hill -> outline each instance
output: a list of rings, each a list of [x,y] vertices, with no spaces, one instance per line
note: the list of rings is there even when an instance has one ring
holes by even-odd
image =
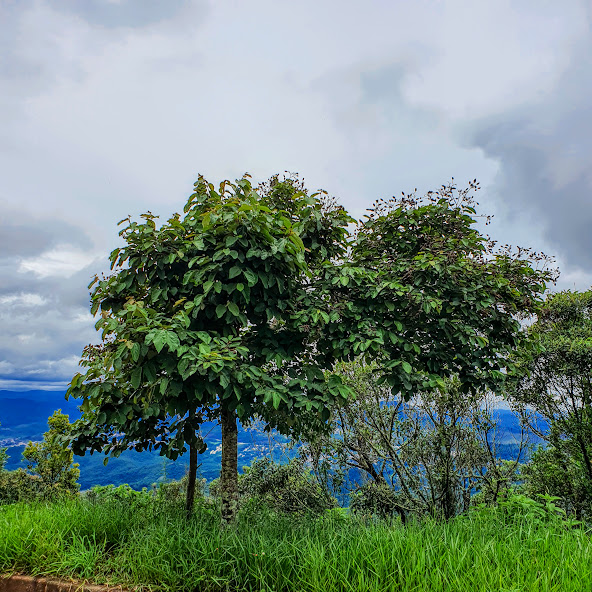
[[[47,418],[58,408],[73,420],[81,416],[75,400],[66,401],[62,392],[52,391],[26,391],[20,392],[0,390],[0,446],[8,447],[9,460],[6,468],[12,470],[24,465],[20,456],[28,440],[39,441],[47,429]],[[188,459],[183,457],[174,462],[159,456],[158,452],[138,452],[127,451],[118,458],[110,459],[107,466],[103,465],[104,456],[99,454],[75,457],[75,461],[79,463],[81,472],[80,483],[83,490],[98,485],[129,483],[135,490],[165,479],[179,479],[187,471]],[[270,435],[253,429],[239,428],[239,467],[250,464],[253,459],[271,455],[276,460],[288,457],[281,451],[287,439],[277,434]],[[209,481],[219,476],[221,457],[221,435],[219,426],[214,423],[208,423],[202,428],[209,449],[199,457],[201,475]],[[500,454],[502,458],[510,458],[514,452],[516,439],[520,434],[520,427],[516,416],[509,410],[500,408],[495,411],[499,424]]]

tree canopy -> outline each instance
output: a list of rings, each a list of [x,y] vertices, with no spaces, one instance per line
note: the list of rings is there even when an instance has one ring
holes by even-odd
[[[530,251],[497,251],[473,226],[476,213],[469,189],[457,193],[452,185],[421,198],[410,195],[377,203],[352,236],[347,228],[354,220],[323,192],[310,195],[297,179],[275,177],[255,190],[247,175],[235,183],[223,181],[217,189],[200,176],[183,211],[159,226],[151,213],[144,214],[142,223],[126,218],[120,235],[126,245],[111,252],[112,274],[92,281],[91,312],[100,315],[96,326],[102,333],[102,344],[84,349],[81,363],[86,372],[74,376],[67,394],[82,399],[83,418],[77,424],[72,446],[77,453],[98,450],[116,455],[126,448],[141,450],[156,448],[170,458],[205,447],[198,430],[204,419],[218,419],[222,426],[222,516],[231,519],[236,498],[236,419],[244,423],[257,415],[281,431],[295,433],[314,424],[318,428],[330,418],[332,408],[352,392],[333,371],[333,362],[362,355],[378,362],[382,381],[404,396],[441,385],[443,378],[457,374],[464,390],[498,386],[511,362],[508,355],[521,338],[516,315],[536,311],[550,272],[534,269]]]
[[[76,451],[99,450],[117,455],[121,450],[161,448],[161,453],[173,459],[190,445],[202,450],[206,447],[197,432],[204,419],[220,419],[223,430],[223,457],[226,432],[233,431],[236,440],[236,418],[245,423],[256,414],[281,430],[298,429],[299,409],[318,414],[321,419],[328,419],[330,405],[348,392],[337,377],[326,381],[324,371],[329,370],[333,357],[315,345],[319,312],[311,309],[323,296],[310,294],[312,279],[334,259],[342,257],[346,249],[346,226],[352,221],[345,211],[319,194],[308,195],[298,180],[273,178],[257,192],[246,175],[236,183],[222,182],[217,190],[201,176],[181,215],[176,214],[159,227],[152,213],[143,214],[143,224],[127,219],[120,235],[127,245],[112,252],[110,258],[115,274],[92,281],[92,313],[101,315],[96,326],[102,333],[103,344],[85,348],[82,361],[87,373],[74,376],[68,394],[83,399],[84,418],[79,422],[73,445]],[[301,314],[317,320],[302,324]],[[236,450],[230,452],[236,467]]]
[[[338,269],[326,269],[326,278],[334,287],[329,305],[330,312],[339,311],[339,319],[328,324],[320,347],[333,351],[342,357],[361,355],[369,362],[379,360],[383,378],[394,390],[407,396],[442,384],[443,377],[458,376],[463,391],[487,388],[497,390],[505,378],[504,371],[512,370],[512,353],[523,337],[518,318],[535,313],[541,303],[546,284],[555,274],[548,268],[549,258],[526,249],[499,248],[475,227],[478,205],[472,196],[479,187],[475,180],[465,189],[458,192],[453,184],[421,197],[413,194],[376,202],[366,219],[359,223],[350,258]]]

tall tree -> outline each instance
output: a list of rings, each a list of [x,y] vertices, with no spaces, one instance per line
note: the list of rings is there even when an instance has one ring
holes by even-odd
[[[257,192],[246,175],[236,183],[222,182],[217,190],[201,176],[181,215],[176,214],[159,227],[153,214],[145,214],[143,224],[128,220],[120,235],[127,244],[111,253],[113,275],[92,281],[92,313],[101,315],[96,325],[102,332],[103,344],[85,348],[81,362],[87,372],[74,376],[67,394],[82,399],[83,419],[78,423],[73,445],[76,452],[100,450],[115,455],[127,448],[139,450],[156,448],[173,460],[188,448],[205,450],[198,431],[203,420],[219,420],[222,430],[222,521],[231,521],[235,512],[237,489],[237,420],[246,424],[255,414],[282,431],[298,429],[301,408],[327,420],[331,403],[348,393],[337,376],[326,382],[324,372],[332,367],[332,356],[315,345],[319,313],[313,308],[323,297],[310,294],[319,271],[345,255],[349,215],[321,194],[308,195],[298,179],[274,177]],[[303,313],[316,320],[303,325],[300,320]]]
[[[517,364],[522,371],[512,383],[509,393],[514,405],[522,411],[528,425],[547,445],[546,450],[540,450],[534,457],[530,467],[524,471],[531,493],[548,493],[560,496],[566,509],[579,515],[592,512],[592,290],[584,292],[565,291],[548,296],[536,320],[525,332],[530,341],[516,351]]]

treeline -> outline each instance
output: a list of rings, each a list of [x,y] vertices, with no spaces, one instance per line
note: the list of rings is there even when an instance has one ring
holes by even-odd
[[[515,446],[515,458],[502,460],[499,451],[502,434],[496,420],[495,407],[503,400],[489,392],[463,393],[458,379],[452,378],[439,387],[406,399],[382,381],[379,365],[357,361],[336,365],[335,372],[355,395],[335,409],[329,421],[302,434],[300,442],[292,442],[298,455],[285,464],[274,464],[264,459],[255,461],[238,476],[238,507],[261,504],[286,513],[322,512],[337,507],[348,498],[351,512],[388,518],[399,516],[404,523],[410,517],[427,516],[446,519],[466,512],[476,504],[496,505],[517,493],[544,503],[550,499],[574,519],[589,521],[592,515],[592,390],[592,291],[582,293],[564,292],[548,296],[535,322],[525,329],[528,338],[514,354],[515,375],[507,381],[503,401],[519,416],[523,431]],[[41,443],[27,445],[23,454],[29,470],[4,471],[6,452],[0,449],[0,503],[76,494],[79,471],[67,442],[72,430],[67,417],[57,411],[49,420],[49,429]],[[152,493],[172,501],[187,497],[188,477],[179,482],[163,485]],[[220,498],[220,480],[206,484],[204,479],[195,489],[194,495],[217,504]],[[94,495],[118,492],[133,495],[128,488],[96,488]],[[530,441],[531,434],[544,442],[535,449]]]
[[[157,450],[169,459],[189,452],[189,471],[185,495],[189,517],[197,488],[198,456],[208,448],[199,428],[206,421],[219,421],[222,431],[222,467],[218,488],[223,523],[233,521],[242,499],[237,460],[237,422],[247,425],[257,419],[302,443],[299,474],[328,504],[337,492],[350,488],[352,509],[406,518],[425,515],[446,519],[466,511],[475,500],[495,504],[517,486],[530,495],[555,495],[563,510],[583,520],[589,518],[592,475],[591,363],[590,292],[546,295],[547,283],[556,277],[546,256],[524,249],[499,248],[474,226],[479,216],[472,193],[479,188],[475,180],[460,191],[452,184],[418,198],[415,193],[376,202],[364,220],[357,222],[323,192],[310,194],[296,176],[274,177],[254,188],[247,174],[235,183],[225,181],[217,188],[200,176],[183,211],[160,225],[150,212],[139,222],[123,219],[122,246],[110,254],[112,274],[92,280],[91,305],[103,343],[84,348],[81,362],[84,372],[73,377],[67,394],[81,401],[82,418],[58,438],[78,454],[95,450],[115,457],[124,450]],[[525,436],[533,432],[546,443],[524,466],[526,439],[519,443],[515,460],[500,461],[493,408],[500,396],[521,416]],[[275,483],[289,468],[269,467],[261,474]],[[30,471],[45,483],[41,456]]]

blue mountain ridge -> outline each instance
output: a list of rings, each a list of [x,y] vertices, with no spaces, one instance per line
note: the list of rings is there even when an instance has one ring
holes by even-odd
[[[0,447],[8,447],[9,460],[6,467],[9,471],[25,465],[21,455],[28,441],[40,441],[47,430],[47,419],[57,408],[69,415],[71,421],[80,417],[76,399],[66,401],[63,393],[58,391],[24,391],[20,392],[0,390]],[[129,483],[136,490],[164,480],[181,478],[188,469],[188,456],[184,456],[175,461],[171,461],[159,455],[157,451],[143,452],[126,451],[118,458],[109,459],[107,466],[103,465],[104,455],[97,454],[74,458],[80,465],[80,482],[82,490],[98,485]],[[296,452],[284,450],[288,439],[274,432],[270,434],[256,429],[247,429],[239,426],[239,457],[238,461],[239,469],[257,458],[270,457],[275,461],[286,460]],[[210,481],[219,476],[221,460],[221,431],[217,423],[209,422],[201,428],[209,449],[198,458],[200,476]],[[499,423],[500,451],[502,458],[510,458],[515,452],[515,444],[520,434],[520,427],[517,417],[509,410],[500,408],[494,412]]]

